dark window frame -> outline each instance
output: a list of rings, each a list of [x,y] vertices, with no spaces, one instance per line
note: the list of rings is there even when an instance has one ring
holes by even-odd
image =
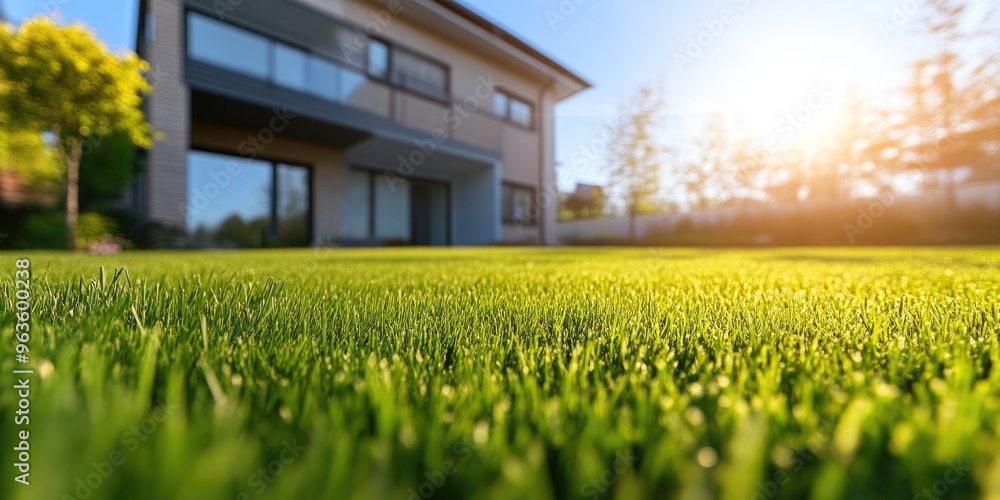
[[[185,60],[191,60],[193,47],[191,38],[190,27],[192,14],[198,15],[209,21],[243,31],[256,37],[263,38],[267,45],[267,53],[266,72],[262,80],[273,85],[273,66],[275,42],[288,43],[251,26],[247,23],[238,21],[221,20],[206,11],[188,6],[184,10],[184,20],[182,28],[182,40]],[[224,66],[213,62],[193,59],[198,62],[222,68],[223,70],[235,72],[251,78],[259,79],[258,77],[245,71]]]
[[[278,181],[278,165],[305,169],[307,176],[307,183],[309,190],[307,198],[308,206],[306,211],[307,227],[307,242],[306,247],[312,245],[315,240],[314,227],[314,221],[315,197],[316,193],[315,184],[316,177],[314,173],[315,168],[313,164],[305,163],[300,160],[268,155],[259,155],[251,161],[258,161],[270,164],[271,170],[271,194],[269,206],[269,237],[277,237],[278,212],[277,208]],[[239,160],[247,160],[251,158],[235,154],[231,151],[220,148],[190,145],[187,149],[188,153],[194,152],[205,153],[223,156]],[[185,157],[185,177],[190,166]],[[185,197],[187,196],[188,186],[185,186]],[[306,248],[304,247],[287,247],[291,248]],[[187,223],[185,219],[185,227]]]
[[[507,197],[503,195],[505,189],[525,191],[529,191],[532,206],[538,205],[537,190],[535,186],[523,183],[511,181],[503,181],[501,184],[501,222],[505,225],[516,225],[524,227],[537,227],[538,223],[538,218],[541,214],[540,210],[535,218],[531,218],[519,220],[513,217],[513,205],[507,207]]]
[[[370,42],[377,42],[385,47],[386,51],[385,74],[381,75],[373,74],[371,70],[371,50],[372,44],[370,43],[365,48],[365,73],[368,78],[385,83],[390,83],[393,65],[393,53],[392,44],[382,38],[374,37],[370,37]]]
[[[536,128],[537,113],[536,111],[537,107],[533,102],[516,93],[510,91],[504,87],[499,87],[493,90],[495,94],[503,94],[506,98],[506,108],[498,113],[495,107],[491,110],[500,118],[506,122],[519,127],[534,131]],[[530,109],[530,123],[526,124],[513,120],[511,111],[515,101],[525,105]]]
[[[375,212],[376,206],[376,184],[378,177],[394,174],[391,170],[378,167],[370,167],[363,164],[351,164],[347,168],[369,174],[369,194],[368,203],[369,207],[368,230],[367,238],[374,241],[378,240],[376,236]],[[447,210],[446,221],[446,242],[445,246],[449,247],[453,245],[452,227],[453,223],[452,219],[453,215],[452,182],[418,176],[408,176],[402,180],[441,185],[446,189]]]
[[[191,46],[188,32],[191,14],[203,16],[209,20],[236,28],[266,39],[269,43],[268,54],[268,72],[263,81],[270,85],[279,86],[274,80],[274,62],[276,45],[281,44],[303,51],[309,57],[323,60],[331,63],[346,71],[354,72],[370,80],[379,82],[391,88],[447,105],[455,103],[451,93],[452,85],[452,73],[450,65],[438,59],[382,37],[369,37],[387,46],[388,50],[388,69],[386,77],[378,77],[370,73],[368,56],[369,46],[358,49],[364,52],[363,62],[360,66],[349,61],[330,55],[271,31],[263,29],[243,20],[229,16],[225,20],[221,20],[206,9],[196,6],[186,5],[184,10],[183,37],[184,55],[186,59],[190,57]],[[394,65],[394,54],[397,50],[443,69],[445,86],[440,95],[417,88],[399,84],[393,81]],[[351,30],[358,29],[363,31],[362,27],[337,19],[331,19],[332,23]]]
[[[396,88],[413,93],[447,104],[451,104],[451,69],[449,65],[439,60],[421,53],[410,48],[386,41],[383,38],[382,43],[387,43],[389,50],[389,69],[387,79],[387,83]],[[432,92],[427,91],[419,88],[406,85],[405,82],[395,82],[397,51],[441,69],[444,75],[444,88],[441,89],[441,95],[436,95]]]

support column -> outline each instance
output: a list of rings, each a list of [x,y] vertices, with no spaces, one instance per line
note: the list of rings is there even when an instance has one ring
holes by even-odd
[[[184,38],[184,17],[183,0],[148,0],[147,35],[147,58],[150,64],[153,93],[148,99],[148,121],[162,136],[149,153],[146,169],[147,199],[145,204],[150,218],[166,225],[180,229],[185,227],[186,179],[186,156],[189,148],[190,134],[190,91],[183,78],[185,57]]]

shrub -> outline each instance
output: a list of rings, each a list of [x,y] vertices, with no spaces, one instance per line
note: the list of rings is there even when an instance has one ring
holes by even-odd
[[[114,220],[120,230],[119,234],[130,242],[131,247],[141,249],[153,249],[176,248],[180,240],[185,234],[184,230],[155,221],[149,219],[142,214],[131,210],[118,209],[104,212]]]
[[[66,247],[65,217],[60,213],[52,211],[44,211],[31,214],[25,218],[22,226],[15,231],[12,246],[21,249],[62,249]]]
[[[120,235],[117,224],[112,218],[93,212],[87,212],[80,215],[78,220],[76,240],[76,248],[87,249],[100,244],[115,243],[121,244],[124,242]]]
[[[23,249],[64,249],[66,245],[65,215],[55,211],[40,211],[26,217],[23,224],[16,232],[13,247]],[[92,212],[87,212],[79,215],[76,248],[86,249],[96,245],[105,244],[116,244],[123,247],[130,246],[128,242],[121,237],[116,223],[112,218]]]

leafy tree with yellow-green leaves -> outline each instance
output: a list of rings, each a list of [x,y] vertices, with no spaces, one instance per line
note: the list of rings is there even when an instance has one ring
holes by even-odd
[[[131,52],[115,54],[90,31],[80,23],[62,27],[45,16],[26,21],[16,29],[7,24],[0,25],[0,112],[0,121],[27,133],[50,133],[54,139],[56,157],[65,170],[67,239],[69,248],[74,250],[77,218],[79,209],[79,178],[81,158],[89,143],[98,138],[113,135],[125,136],[135,146],[146,148],[152,147],[154,134],[141,109],[143,96],[152,90],[144,75],[149,65]]]
[[[34,192],[50,193],[56,190],[62,177],[61,168],[54,155],[51,147],[45,143],[43,136],[37,132],[20,129],[14,124],[6,123],[0,119],[0,174],[12,169],[17,172],[22,183]]]

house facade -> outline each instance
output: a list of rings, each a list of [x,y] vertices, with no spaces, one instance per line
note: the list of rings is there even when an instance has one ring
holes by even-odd
[[[134,205],[154,220],[183,230],[185,245],[196,247],[308,246],[323,243],[370,245],[397,243],[438,246],[503,243],[556,244],[554,109],[557,103],[590,86],[582,78],[465,7],[448,0],[145,0],[140,3],[137,52],[150,62],[154,92],[146,102],[148,120],[161,134],[131,197]]]

